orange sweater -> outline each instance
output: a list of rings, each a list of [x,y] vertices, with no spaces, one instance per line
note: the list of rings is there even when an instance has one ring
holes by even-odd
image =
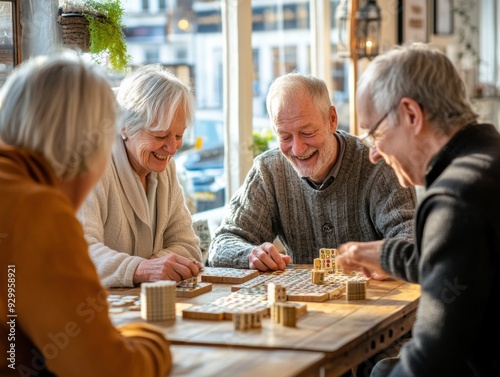
[[[108,315],[107,294],[100,284],[86,244],[81,226],[75,216],[74,209],[65,195],[56,188],[57,179],[45,159],[33,152],[0,146],[0,319],[0,376],[17,375],[28,376],[50,375],[47,370],[58,376],[93,376],[163,376],[169,372],[172,363],[169,344],[158,328],[144,323],[128,325],[117,329],[111,323]]]

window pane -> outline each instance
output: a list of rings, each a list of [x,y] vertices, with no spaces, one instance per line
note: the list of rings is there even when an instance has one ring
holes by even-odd
[[[224,205],[225,191],[224,157],[223,76],[223,61],[224,41],[222,33],[222,0],[130,0],[125,4],[126,12],[125,20],[128,51],[132,58],[132,65],[158,62],[174,70],[176,74],[190,80],[194,89],[197,107],[194,127],[185,136],[183,150],[177,153],[176,158],[180,177],[185,180],[185,193],[193,199],[193,212],[209,209]],[[253,80],[252,91],[249,97],[240,100],[252,102],[252,124],[254,135],[254,155],[276,145],[270,126],[265,104],[268,89],[273,80],[284,73],[296,71],[306,74],[311,73],[311,5],[309,0],[251,0],[252,14],[252,61],[248,68]],[[339,0],[331,0],[331,35],[332,51],[329,84],[332,89],[332,100],[339,112],[339,128],[348,130],[349,116],[347,70],[347,61],[336,57],[336,29],[334,13]]]
[[[0,87],[5,81],[7,76],[12,70],[14,66],[14,43],[12,4],[10,1],[0,1]]]
[[[268,89],[273,80],[286,73],[296,71],[306,74],[310,73],[310,61],[309,57],[310,45],[309,1],[301,0],[290,1],[282,0],[252,0],[252,36],[254,89],[253,104],[253,118],[254,140],[254,155],[276,145],[275,139],[270,127],[265,102]]]
[[[131,66],[149,63],[160,63],[167,67],[178,77],[189,82],[195,94],[196,108],[194,124],[185,134],[182,147],[175,156],[179,179],[183,185],[188,204],[192,213],[218,207],[224,205],[225,192],[224,175],[224,143],[222,105],[223,101],[222,90],[222,48],[221,5],[219,1],[176,0],[172,1],[158,0],[129,1],[125,21],[128,52],[132,57]]]
[[[349,132],[349,105],[348,64],[348,59],[346,58],[339,57],[337,53],[337,48],[339,31],[337,28],[337,23],[335,17],[336,9],[340,2],[339,0],[331,0],[331,14],[332,43],[331,76],[332,100],[337,110],[338,120],[338,129]]]

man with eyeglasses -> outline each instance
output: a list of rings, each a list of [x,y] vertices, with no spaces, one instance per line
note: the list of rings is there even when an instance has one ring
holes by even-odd
[[[497,307],[500,289],[500,135],[493,125],[478,123],[478,116],[470,104],[465,84],[453,64],[442,51],[425,44],[413,44],[396,48],[373,60],[358,82],[357,107],[360,127],[369,130],[363,142],[370,147],[369,159],[374,163],[384,160],[393,168],[402,186],[423,185],[426,190],[417,208],[415,224],[415,244],[393,239],[391,249],[377,242],[369,243],[350,242],[340,246],[336,262],[345,270],[363,271],[367,275],[384,274],[421,285],[421,294],[411,340],[404,345],[398,358],[385,359],[376,364],[371,377],[430,376],[500,376],[500,344],[496,341],[500,334]]]
[[[314,259],[319,257],[319,248],[335,248],[341,244],[354,239],[372,241],[390,238],[411,239],[416,198],[414,187],[402,188],[391,168],[382,161],[374,165],[368,161],[368,150],[356,136],[337,130],[337,114],[325,82],[314,77],[295,73],[289,73],[276,79],[270,88],[267,98],[267,107],[271,122],[279,143],[279,148],[267,151],[257,157],[244,183],[231,200],[221,226],[217,229],[209,251],[209,265],[220,267],[249,268],[263,271],[282,270],[290,263],[301,264],[312,264]],[[272,242],[277,238],[283,243],[286,254],[281,254]]]

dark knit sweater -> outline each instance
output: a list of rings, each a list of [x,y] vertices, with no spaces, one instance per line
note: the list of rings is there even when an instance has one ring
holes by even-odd
[[[415,248],[406,244],[404,250],[397,247],[398,240],[391,240],[391,247],[384,246],[381,259],[383,267],[395,275],[403,278],[413,275],[413,263],[404,263],[402,259],[418,261],[418,273],[416,277],[421,286],[421,292],[416,321],[412,330],[413,340],[403,347],[400,362],[389,376],[454,376],[500,376],[500,324],[496,310],[500,296],[500,135],[491,124],[468,125],[456,134],[451,139],[433,160],[426,176],[426,191],[417,210],[416,219]]]
[[[248,256],[253,247],[267,241],[272,242],[278,236],[294,264],[312,264],[322,247],[334,248],[347,241],[370,241],[393,237],[408,239],[412,237],[413,221],[416,197],[414,188],[406,189],[401,187],[392,169],[382,161],[374,165],[368,160],[368,150],[355,136],[339,131],[338,136],[346,139],[345,151],[340,171],[332,184],[324,190],[318,191],[309,186],[297,173],[278,149],[270,150],[257,157],[244,183],[230,201],[228,210],[210,246],[209,261],[210,266],[249,268]]]

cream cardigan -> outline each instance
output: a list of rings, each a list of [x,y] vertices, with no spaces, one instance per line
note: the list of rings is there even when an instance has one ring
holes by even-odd
[[[78,212],[78,217],[82,224],[89,247],[89,251],[103,285],[107,287],[132,287],[134,273],[138,264],[144,259],[148,259],[153,255],[160,256],[173,253],[201,261],[201,254],[198,237],[194,233],[191,216],[184,199],[183,192],[176,175],[175,162],[171,160],[164,172],[148,176],[148,185],[156,184],[156,213],[156,231],[153,235],[154,224],[150,221],[148,201],[138,177],[129,164],[123,141],[119,137],[114,146],[112,159],[103,176]]]

